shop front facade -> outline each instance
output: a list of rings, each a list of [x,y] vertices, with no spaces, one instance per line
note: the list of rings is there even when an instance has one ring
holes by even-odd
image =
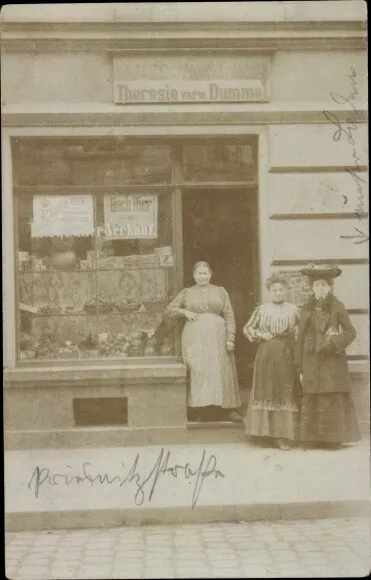
[[[336,286],[336,295],[346,304],[358,334],[348,353],[360,422],[367,426],[368,376],[367,200],[365,16],[359,3],[342,2],[343,13],[325,12],[322,3],[309,3],[305,13],[296,11],[293,3],[271,4],[269,13],[258,3],[238,3],[233,14],[220,4],[212,14],[202,6],[181,5],[179,11],[159,5],[93,5],[89,17],[77,7],[66,17],[40,7],[40,14],[3,10],[2,34],[3,276],[6,444],[11,448],[152,444],[192,441],[194,436],[187,414],[187,370],[181,359],[181,327],[170,323],[163,314],[166,306],[182,287],[192,285],[192,264],[205,259],[213,265],[213,282],[228,289],[237,320],[236,359],[241,392],[249,393],[255,351],[242,336],[242,327],[258,302],[266,298],[264,280],[273,271],[285,271],[290,279],[290,298],[300,306],[308,295],[308,286],[298,270],[307,263],[337,263],[344,271]]]

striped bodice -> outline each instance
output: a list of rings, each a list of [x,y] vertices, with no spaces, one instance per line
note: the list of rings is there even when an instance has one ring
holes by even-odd
[[[295,330],[298,323],[299,315],[297,307],[293,304],[286,302],[280,304],[270,303],[264,304],[256,308],[254,312],[244,328],[244,335],[252,342],[260,339],[263,333],[270,333],[273,337],[277,337]]]

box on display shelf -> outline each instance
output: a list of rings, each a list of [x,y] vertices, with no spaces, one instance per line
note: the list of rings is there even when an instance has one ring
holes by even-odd
[[[160,247],[154,248],[154,251],[155,255],[160,256],[168,256],[172,255],[172,246],[164,246]]]
[[[28,252],[19,251],[18,254],[18,258],[19,270],[26,270],[28,269],[30,260]]]
[[[165,254],[160,256],[160,263],[161,267],[166,268],[170,268],[174,266],[174,259],[173,255],[165,255]]]

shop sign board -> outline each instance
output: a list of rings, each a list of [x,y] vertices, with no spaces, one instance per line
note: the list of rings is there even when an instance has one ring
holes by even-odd
[[[47,237],[90,236],[94,235],[94,223],[93,196],[90,194],[82,195],[34,195],[33,200],[33,221],[31,224],[31,237]]]
[[[136,194],[128,195],[124,194],[122,195],[104,195],[104,216],[105,222],[104,227],[98,229],[97,235],[103,235],[112,239],[136,239],[140,238],[149,239],[157,239],[158,198],[156,194]]]
[[[115,104],[135,104],[230,103],[267,102],[270,98],[270,55],[228,53],[202,54],[198,53],[176,54],[155,54],[146,51],[145,54],[113,54],[113,95]]]
[[[188,81],[184,82],[174,81],[147,81],[125,82],[116,81],[115,85],[115,103],[122,104],[177,103],[195,103],[240,102],[256,102],[263,101],[265,97],[264,89],[261,81],[257,79],[253,80],[239,80],[227,81],[223,80],[205,81]]]

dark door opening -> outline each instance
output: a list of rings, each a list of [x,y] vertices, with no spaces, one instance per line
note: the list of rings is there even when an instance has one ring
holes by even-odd
[[[222,190],[210,188],[206,190],[195,190],[183,192],[182,201],[183,231],[183,249],[184,286],[192,286],[194,282],[192,274],[193,264],[201,259],[209,262],[213,270],[211,283],[225,287],[230,296],[236,319],[236,333],[235,352],[240,391],[251,389],[252,380],[253,362],[256,349],[242,334],[243,327],[259,299],[258,276],[257,189]]]

